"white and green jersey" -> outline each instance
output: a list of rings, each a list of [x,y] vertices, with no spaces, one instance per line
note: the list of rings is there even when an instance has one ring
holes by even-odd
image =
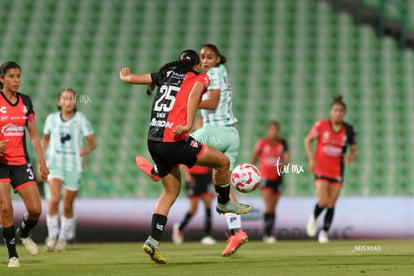
[[[50,136],[49,144],[46,152],[47,166],[56,166],[62,168],[67,171],[75,171],[82,172],[82,157],[80,156],[80,152],[83,145],[83,138],[94,133],[90,123],[84,115],[80,112],[75,112],[72,118],[67,121],[62,120],[60,111],[55,113],[49,114],[46,120],[43,133]]]
[[[207,75],[209,76],[211,83],[207,90],[213,90],[220,89],[220,96],[218,104],[215,110],[202,109],[201,112],[203,119],[203,124],[210,126],[225,126],[232,125],[238,121],[234,116],[232,110],[232,94],[227,72],[225,65],[220,64],[208,70]],[[204,93],[202,100],[208,99],[208,93]]]

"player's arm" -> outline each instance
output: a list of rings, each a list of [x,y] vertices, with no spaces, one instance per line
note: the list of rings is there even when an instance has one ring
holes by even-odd
[[[284,151],[282,154],[282,159],[284,164],[289,164],[290,162],[290,156],[289,151]]]
[[[203,83],[199,81],[196,81],[189,95],[187,106],[187,123],[185,126],[179,125],[175,127],[173,132],[178,135],[181,135],[191,130],[195,116],[201,96],[204,92],[206,89]]]
[[[50,141],[50,134],[43,134],[41,142],[41,146],[43,150],[44,156],[45,156],[46,151],[48,147],[48,145]]]
[[[186,167],[182,166],[181,165],[182,169],[183,170],[181,170],[183,174],[185,182],[191,184],[195,183],[194,182],[194,179]]]
[[[256,165],[257,162],[259,158],[260,152],[261,151],[257,150],[257,145],[256,145],[253,151],[252,159],[251,160],[251,164]]]
[[[120,79],[125,82],[132,84],[148,84],[152,83],[152,81],[151,74],[147,73],[148,74],[139,75],[132,73],[131,72],[129,67],[125,67],[121,69],[120,74]]]
[[[30,140],[35,151],[37,155],[38,159],[40,175],[40,177],[42,181],[46,181],[49,173],[48,169],[46,165],[44,156],[42,148],[38,134],[37,127],[34,119],[28,121],[27,126],[28,131]]]
[[[221,90],[219,89],[208,90],[208,99],[201,101],[198,107],[200,109],[204,109],[213,110],[217,108],[219,102]]]
[[[350,153],[348,154],[344,154],[344,161],[345,165],[349,165],[351,161],[355,159],[357,156],[357,149],[356,144],[352,144],[351,146],[350,144]]]
[[[313,172],[316,166],[315,157],[312,148],[312,143],[315,138],[310,132],[306,137],[304,141],[304,145],[306,153],[308,157],[309,166],[308,167],[311,172]]]
[[[80,154],[81,157],[87,157],[90,152],[96,148],[96,144],[95,139],[93,134],[92,134],[85,137],[88,142],[88,146],[82,147]]]

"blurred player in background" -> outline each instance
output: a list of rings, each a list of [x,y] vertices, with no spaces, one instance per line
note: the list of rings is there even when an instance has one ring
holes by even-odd
[[[260,164],[260,170],[262,178],[261,183],[261,192],[264,202],[264,226],[265,224],[263,242],[268,243],[272,243],[276,242],[276,238],[272,234],[272,233],[276,219],[276,206],[283,190],[283,184],[281,170],[276,164],[289,164],[289,157],[288,146],[285,140],[279,138],[280,125],[275,120],[269,123],[267,128],[268,136],[259,140],[255,146],[251,163],[254,164],[259,160]]]
[[[183,165],[183,172],[186,185],[186,190],[190,203],[190,208],[180,223],[174,223],[173,228],[172,239],[174,243],[179,244],[183,243],[183,230],[197,211],[199,199],[201,199],[204,203],[205,209],[205,213],[204,236],[201,241],[202,244],[215,244],[216,242],[211,235],[212,226],[211,219],[211,206],[212,200],[215,196],[211,170],[207,167],[199,166],[196,165],[189,169]],[[196,116],[194,123],[194,130],[200,129],[202,126],[203,120],[201,116]]]
[[[12,61],[4,62],[0,67],[0,87],[1,91],[0,100],[0,124],[1,130],[0,139],[0,213],[3,237],[7,247],[9,256],[8,267],[20,267],[19,259],[16,249],[16,236],[20,239],[28,252],[32,255],[38,255],[38,248],[35,242],[31,239],[30,234],[31,230],[35,227],[41,214],[41,202],[39,192],[29,157],[27,153],[25,129],[28,130],[30,140],[38,158],[40,175],[41,180],[45,181],[49,172],[45,162],[39,138],[35,121],[35,115],[32,103],[30,97],[18,92],[20,86],[22,73],[21,68],[18,64]],[[21,224],[15,233],[13,214],[13,209],[10,191],[11,186],[15,193],[19,194],[23,201],[26,208],[26,213]]]
[[[120,80],[134,84],[148,84],[147,94],[151,94],[157,84],[158,89],[153,102],[151,113],[151,119],[148,136],[148,149],[156,166],[141,167],[147,175],[151,175],[155,172],[161,179],[164,191],[157,201],[153,213],[150,234],[143,246],[144,252],[148,254],[153,262],[165,265],[166,261],[159,251],[159,243],[167,222],[167,216],[180,191],[181,185],[181,177],[179,164],[184,164],[190,168],[197,164],[213,168],[213,176],[218,202],[216,206],[217,212],[222,213],[231,212],[241,214],[251,212],[252,206],[238,203],[229,199],[230,185],[229,160],[222,152],[198,142],[187,134],[192,128],[197,108],[202,95],[207,89],[210,83],[208,76],[200,72],[200,58],[194,50],[185,50],[180,55],[178,60],[164,64],[156,73],[140,75],[132,74],[129,68],[123,68],[120,73]]]
[[[75,221],[73,209],[74,201],[76,196],[79,191],[84,159],[96,146],[93,130],[89,121],[82,113],[76,110],[76,94],[74,90],[68,88],[61,91],[59,95],[58,106],[59,111],[48,115],[44,127],[42,142],[42,148],[46,153],[47,161],[50,171],[48,182],[45,186],[45,195],[48,200],[48,207],[47,222],[48,236],[46,240],[45,250],[50,252],[55,250],[62,251],[66,248],[67,241],[74,238],[74,233]],[[59,204],[63,188],[63,211],[59,230]],[[83,147],[83,139],[86,138],[88,145]]]
[[[330,111],[330,119],[320,120],[313,127],[305,139],[304,145],[309,161],[309,170],[315,174],[315,184],[318,201],[315,206],[314,211],[310,216],[306,228],[308,236],[313,237],[317,234],[317,227],[316,220],[323,210],[327,208],[322,229],[319,233],[318,239],[320,243],[325,243],[329,242],[328,233],[333,220],[335,204],[340,193],[344,179],[344,165],[350,165],[348,164],[357,157],[356,134],[353,126],[343,121],[346,111],[346,105],[340,95],[332,100]],[[312,148],[312,141],[317,140],[316,151],[314,155]],[[350,145],[350,154],[347,153],[347,146]]]
[[[201,63],[201,68],[209,76],[211,83],[208,89],[208,93],[204,94],[201,102],[198,107],[201,111],[203,119],[203,127],[190,135],[197,140],[219,150],[225,154],[230,160],[230,171],[234,169],[239,152],[240,140],[238,130],[233,126],[237,121],[232,111],[232,93],[225,64],[226,59],[215,45],[211,44],[205,44],[200,51]],[[248,236],[242,229],[240,215],[228,213],[226,219],[231,235],[227,241],[228,243],[221,256],[229,256],[235,253],[240,246],[248,241]],[[233,188],[230,193],[232,200],[237,201]]]

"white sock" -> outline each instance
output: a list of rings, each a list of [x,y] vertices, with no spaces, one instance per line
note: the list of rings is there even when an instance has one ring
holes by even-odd
[[[57,238],[59,234],[59,216],[57,215],[51,215],[47,214],[46,222],[47,224],[48,233],[48,237],[55,238]]]
[[[59,240],[69,240],[70,233],[72,233],[73,224],[74,222],[74,218],[67,218],[63,216],[61,218],[61,227],[59,236]]]
[[[225,215],[227,223],[229,230],[236,229],[240,229],[241,227],[241,216],[233,213],[226,213]]]
[[[73,220],[72,222],[72,226],[71,230],[68,234],[68,240],[70,240],[75,239],[76,235],[76,220],[74,216],[72,219]]]

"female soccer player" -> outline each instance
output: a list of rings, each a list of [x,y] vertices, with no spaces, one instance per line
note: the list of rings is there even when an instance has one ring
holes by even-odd
[[[230,160],[230,172],[235,166],[239,151],[240,140],[238,130],[233,126],[237,121],[232,111],[232,92],[228,77],[227,71],[225,67],[226,59],[220,52],[216,46],[212,44],[207,44],[202,47],[200,53],[202,70],[207,73],[211,82],[208,88],[208,93],[203,95],[202,101],[197,108],[202,109],[201,113],[203,117],[203,128],[191,134],[196,140],[222,151]],[[232,235],[227,240],[228,243],[221,256],[229,256],[235,253],[240,246],[248,241],[248,236],[241,228],[241,219],[240,215],[228,213],[226,216],[226,220]],[[233,201],[238,201],[232,188],[230,194]]]
[[[174,223],[173,228],[172,239],[174,243],[179,244],[183,243],[184,229],[197,211],[199,198],[203,201],[205,208],[205,213],[204,236],[201,241],[202,244],[215,244],[216,242],[211,235],[212,226],[211,221],[211,204],[215,194],[213,184],[211,172],[209,168],[201,166],[194,166],[190,169],[184,166],[183,171],[186,186],[186,190],[190,203],[190,209],[189,209],[181,222]],[[194,123],[194,130],[200,129],[202,126],[202,116],[196,116]]]
[[[129,68],[123,68],[120,73],[120,79],[126,82],[134,84],[148,84],[147,93],[151,94],[157,84],[158,89],[153,102],[148,137],[148,148],[154,162],[157,173],[161,179],[164,189],[155,206],[152,219],[150,235],[144,244],[143,248],[153,261],[160,264],[167,263],[159,251],[159,243],[167,221],[168,212],[179,194],[181,185],[181,179],[179,164],[184,164],[191,168],[195,164],[213,168],[213,177],[218,200],[216,210],[220,213],[226,213],[231,212],[241,214],[251,212],[252,206],[238,203],[229,199],[230,186],[229,159],[220,151],[200,143],[188,135],[188,131],[192,128],[194,117],[202,95],[206,90],[210,83],[208,76],[203,73],[199,73],[200,67],[200,58],[194,50],[185,50],[180,55],[179,60],[167,63],[160,68],[157,72],[152,74],[136,75],[131,73]]]
[[[264,232],[263,241],[266,243],[273,243],[277,241],[272,234],[273,229],[276,218],[276,212],[275,212],[277,204],[283,189],[282,176],[280,172],[280,167],[277,167],[276,164],[289,164],[289,157],[288,146],[285,140],[279,138],[279,134],[280,126],[278,122],[273,121],[268,124],[267,132],[268,130],[268,136],[259,140],[255,145],[251,163],[255,165],[259,158],[260,168],[262,178],[261,183],[261,192],[264,202],[265,209],[264,218]]]
[[[46,151],[47,162],[50,172],[48,179],[48,187],[44,190],[48,199],[48,209],[47,220],[48,236],[46,240],[45,250],[50,252],[54,250],[59,251],[65,250],[67,241],[71,238],[75,222],[73,212],[73,207],[74,201],[80,187],[83,160],[96,146],[92,126],[84,115],[76,110],[76,94],[74,90],[68,88],[62,90],[59,95],[58,106],[59,111],[48,115],[44,126],[43,137],[41,142],[43,150]],[[61,227],[59,232],[59,204],[61,196],[62,185],[63,187],[63,215],[61,218]],[[88,146],[83,147],[83,140],[85,137],[88,142]]]
[[[331,104],[330,115],[330,119],[322,120],[318,121],[313,127],[305,139],[304,145],[309,161],[309,170],[315,173],[315,184],[318,201],[315,206],[314,211],[310,216],[306,228],[308,236],[312,237],[316,235],[317,229],[316,220],[322,211],[327,208],[322,229],[319,233],[318,239],[320,243],[326,243],[329,241],[328,236],[328,232],[333,220],[335,204],[340,192],[343,183],[344,165],[347,165],[357,157],[356,136],[353,126],[343,121],[346,110],[346,105],[340,96],[334,98]],[[317,146],[315,155],[312,150],[312,141],[317,140]],[[350,154],[346,153],[348,144],[350,147]]]
[[[45,162],[38,135],[35,119],[35,114],[30,97],[17,91],[20,86],[22,73],[21,68],[18,64],[12,61],[4,62],[0,67],[0,89],[2,89],[0,97],[0,126],[1,130],[0,139],[0,202],[1,222],[3,235],[9,254],[8,267],[19,267],[20,265],[16,248],[15,236],[19,237],[27,251],[32,255],[37,255],[38,251],[37,244],[30,238],[30,232],[38,222],[41,212],[41,202],[39,193],[26,147],[25,128],[28,130],[30,140],[37,155],[39,164],[40,177],[42,181],[46,180],[49,172]],[[19,194],[23,201],[27,211],[20,226],[15,231],[13,217],[13,209],[10,191],[12,185],[14,192]]]

